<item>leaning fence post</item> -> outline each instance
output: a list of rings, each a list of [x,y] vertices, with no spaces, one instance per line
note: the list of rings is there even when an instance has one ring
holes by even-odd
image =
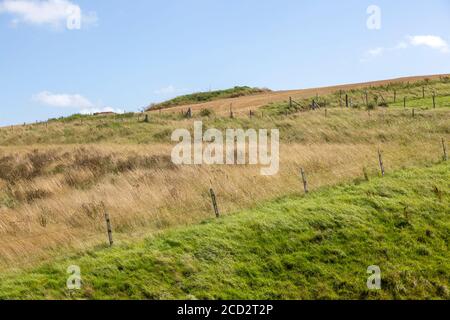
[[[210,190],[210,194],[214,211],[216,218],[219,218],[220,216],[219,210],[218,208],[216,196],[213,189],[211,187]]]
[[[442,142],[443,154],[443,159],[444,161],[448,161],[448,156],[445,142],[444,138],[442,138]]]
[[[110,218],[108,211],[107,211],[105,206],[103,202],[102,204],[104,211],[104,213],[107,229],[108,234],[108,238],[110,246],[113,246],[113,243],[112,230]]]
[[[379,163],[382,176],[386,175],[385,174],[385,172],[382,156],[382,154],[379,148],[378,153]]]
[[[307,178],[306,174],[303,168],[301,168],[301,172],[302,178],[304,189],[305,194],[308,194],[309,192]]]

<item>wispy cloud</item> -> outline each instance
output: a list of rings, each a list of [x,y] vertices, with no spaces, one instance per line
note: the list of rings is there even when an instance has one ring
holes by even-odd
[[[96,107],[94,106],[96,105],[86,98],[81,95],[77,94],[56,94],[46,91],[44,91],[32,96],[32,100],[37,102],[41,104],[53,107],[66,108],[83,108],[83,109]]]
[[[437,50],[443,53],[450,53],[450,48],[448,43],[444,39],[439,36],[433,35],[418,35],[414,36],[408,36],[403,40],[399,42],[396,46],[392,47],[379,47],[370,49],[366,52],[361,60],[363,62],[379,57],[386,53],[401,50],[407,49],[413,47],[417,47],[422,46]]]
[[[172,85],[170,85],[168,86],[154,91],[155,94],[172,94],[176,92],[176,88]]]
[[[185,89],[179,89],[172,85],[168,85],[170,86],[164,87],[154,91],[154,94],[166,96],[170,95],[186,93],[189,90]]]
[[[376,48],[372,49],[371,49],[367,51],[367,55],[372,57],[376,57],[381,55],[385,52],[385,48],[381,47]]]
[[[83,13],[80,6],[68,0],[3,0],[0,4],[0,14],[5,13],[10,14],[12,17],[11,24],[16,25],[23,23],[40,26],[49,25],[54,28],[61,28],[67,25],[67,21],[76,13],[80,15],[81,23],[81,27],[89,26],[97,23],[98,18],[96,12]]]
[[[81,114],[87,115],[97,113],[108,112],[112,112],[120,114],[124,113],[124,110],[111,108],[112,107],[105,107],[103,108],[87,108],[80,111]]]

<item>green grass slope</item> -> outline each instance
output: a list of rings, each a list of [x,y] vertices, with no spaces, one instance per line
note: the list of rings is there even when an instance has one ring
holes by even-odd
[[[101,248],[25,272],[0,276],[0,299],[21,298],[68,298],[109,299],[113,298],[152,299],[341,299],[448,299],[450,283],[450,163],[442,163],[426,168],[412,168],[389,174],[385,177],[324,189],[307,196],[291,196],[222,219],[206,221],[202,224],[171,231],[139,243],[120,245],[113,248]],[[69,265],[80,265],[84,285],[80,291],[71,294],[65,287],[67,277],[66,270]],[[367,269],[371,264],[380,266],[382,273],[382,291],[369,291],[366,286],[368,276]]]
[[[407,98],[406,105],[409,108],[415,107],[413,108],[431,108],[433,105],[433,99],[432,97],[428,97],[426,98],[413,98],[409,100]],[[450,95],[446,95],[448,96],[436,96],[435,99],[435,105],[438,107],[450,107]],[[396,107],[404,107],[404,102],[402,98],[402,101],[401,101],[391,104],[391,106]]]

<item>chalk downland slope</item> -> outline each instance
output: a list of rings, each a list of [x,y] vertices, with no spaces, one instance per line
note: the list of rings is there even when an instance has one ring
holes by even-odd
[[[297,196],[285,197],[252,210],[216,220],[211,219],[201,224],[167,232],[139,243],[92,250],[88,253],[58,261],[25,273],[0,276],[0,299],[82,298],[95,299],[127,298],[138,299],[388,299],[449,299],[450,277],[450,163],[442,163],[426,168],[414,168],[389,174],[385,177],[320,190],[305,197]],[[66,269],[70,265],[77,265],[81,267],[83,285],[81,291],[70,294],[65,288],[67,277]],[[372,291],[367,290],[367,268],[372,265],[380,266],[382,273],[382,290]]]

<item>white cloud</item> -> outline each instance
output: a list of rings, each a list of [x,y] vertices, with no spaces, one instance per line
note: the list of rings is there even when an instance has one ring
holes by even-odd
[[[87,108],[80,111],[81,114],[88,115],[96,113],[108,112],[112,112],[120,114],[124,113],[124,110],[111,108],[112,107],[106,107],[104,108]]]
[[[81,95],[77,94],[54,94],[47,91],[43,91],[33,96],[31,99],[42,104],[53,107],[68,108],[91,108],[95,106],[91,101]]]
[[[445,40],[438,36],[430,35],[419,35],[415,36],[409,36],[408,38],[410,45],[415,46],[426,46],[440,51],[445,53],[449,53],[450,49],[448,44]]]
[[[120,114],[124,113],[125,111],[121,109],[108,107],[100,107],[101,102],[94,104],[88,99],[78,94],[54,94],[48,91],[44,91],[32,96],[32,100],[41,104],[52,107],[63,108],[73,108],[80,109],[79,113],[88,115],[89,114],[99,113],[104,112],[112,112]]]
[[[98,20],[95,12],[84,14],[81,9],[80,6],[68,0],[3,0],[0,4],[0,14],[5,13],[12,15],[11,24],[16,25],[23,23],[34,25],[49,25],[55,28],[61,28],[68,25],[68,20],[76,14],[80,15],[80,27],[84,27],[95,24]]]
[[[424,46],[428,47],[432,49],[438,50],[443,53],[450,53],[450,48],[448,44],[445,40],[438,36],[430,35],[419,35],[415,36],[407,36],[405,40],[400,41],[396,46],[392,47],[379,47],[370,49],[366,52],[361,60],[363,63],[374,58],[381,56],[387,52],[390,52],[407,49],[413,47]]]

